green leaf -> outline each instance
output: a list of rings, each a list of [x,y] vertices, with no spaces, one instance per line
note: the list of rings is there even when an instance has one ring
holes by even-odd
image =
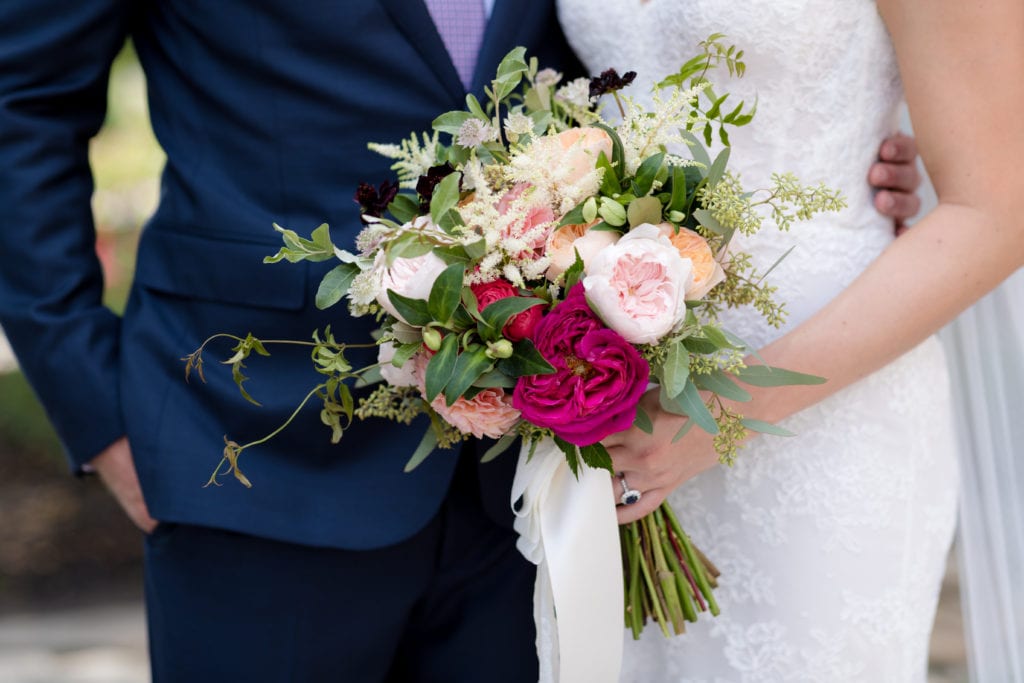
[[[705,209],[695,209],[693,215],[702,226],[711,232],[718,235],[725,235],[727,231],[711,213]]]
[[[714,344],[705,339],[694,337],[687,337],[682,342],[687,349],[692,353],[703,355],[707,355],[715,353],[718,349]]]
[[[795,436],[795,434],[779,426],[763,421],[750,418],[742,418],[740,421],[743,426],[752,431],[778,436],[787,437]]]
[[[432,128],[440,132],[447,133],[453,136],[457,135],[461,127],[465,122],[474,116],[467,111],[451,111],[443,114],[434,119],[432,124]]]
[[[457,335],[449,334],[443,338],[439,350],[428,362],[425,374],[426,401],[430,403],[443,391],[450,381],[456,364],[459,344]]]
[[[593,126],[602,129],[608,134],[612,141],[613,147],[613,151],[611,161],[612,165],[617,169],[625,169],[624,157],[624,148],[620,137],[617,131],[612,127],[604,123],[594,123]]]
[[[525,60],[526,48],[519,46],[514,48],[503,57],[497,68],[497,77],[500,78],[512,74],[522,72],[527,70],[528,66]]]
[[[574,248],[575,259],[572,265],[564,273],[564,288],[566,292],[578,283],[584,272],[585,265],[577,249]]]
[[[544,358],[529,339],[524,339],[513,343],[513,356],[499,361],[498,366],[501,371],[511,377],[551,374],[555,372],[555,368]]]
[[[390,242],[387,246],[387,266],[392,265],[397,258],[415,258],[431,252],[435,249],[435,245],[418,232],[406,232]]]
[[[557,436],[553,436],[553,440],[563,453],[565,455],[567,463],[574,477],[578,479],[579,467],[579,459],[578,450],[576,446],[565,441]]]
[[[486,348],[481,345],[475,348],[471,347],[458,355],[450,378],[444,389],[444,393],[447,405],[451,406],[471,387],[476,380],[493,366],[493,361],[486,354]]]
[[[714,186],[720,181],[724,174],[727,166],[730,154],[730,148],[726,147],[719,153],[709,170],[707,177],[707,181],[710,186]]]
[[[719,370],[715,370],[710,373],[694,375],[694,379],[701,388],[731,400],[742,402],[750,401],[752,397],[747,391],[740,387],[725,373]]]
[[[504,435],[499,439],[485,452],[480,461],[482,463],[490,462],[510,448],[520,436],[515,432],[511,432]]]
[[[419,215],[419,204],[414,198],[406,194],[397,194],[388,207],[388,212],[400,223],[406,223],[410,222]]]
[[[621,191],[621,183],[616,171],[603,151],[601,151],[595,164],[596,168],[604,169],[600,188],[603,193],[610,196],[617,194]]]
[[[437,446],[438,440],[433,425],[427,429],[418,446],[404,468],[404,472],[408,473],[413,471],[417,467],[430,455]]]
[[[445,324],[451,319],[460,302],[461,298],[465,268],[463,264],[457,263],[447,267],[436,279],[431,289],[427,303],[427,311],[435,321]]]
[[[580,447],[580,455],[584,463],[588,466],[595,469],[603,469],[614,475],[615,473],[613,464],[607,449],[599,442],[589,445]]]
[[[447,212],[455,207],[459,200],[459,186],[462,175],[456,171],[447,176],[435,187],[430,204],[430,212],[431,220],[438,225]]]
[[[587,222],[584,218],[584,206],[586,202],[581,202],[567,213],[558,224],[558,228],[567,225],[577,225],[584,224]]]
[[[496,369],[483,374],[474,382],[473,386],[481,388],[496,388],[513,389],[516,385],[516,379],[506,374],[500,370]]]
[[[718,349],[734,348],[724,333],[716,325],[704,325],[701,329],[704,337]]]
[[[483,109],[474,94],[467,94],[466,101],[467,108],[472,115],[484,121],[490,122],[490,118]]]
[[[282,239],[285,245],[276,254],[264,258],[263,263],[274,263],[284,260],[294,263],[302,261],[308,261],[317,262],[331,259],[336,257],[335,250],[330,238],[328,224],[323,224],[313,231],[310,239],[303,238],[293,231],[282,227],[274,223],[273,228],[282,235]]]
[[[419,327],[424,326],[433,321],[428,311],[427,304],[425,300],[409,298],[391,290],[387,290],[387,294],[390,301],[403,320],[411,325]]]
[[[689,376],[689,353],[683,343],[676,343],[668,348],[661,370],[661,379],[663,388],[669,397],[674,399],[680,395],[686,387]]]
[[[646,196],[650,191],[656,177],[664,162],[665,153],[659,153],[644,159],[637,171],[632,186],[634,194],[638,197]]]
[[[798,385],[817,385],[825,383],[827,379],[814,375],[806,374],[765,365],[755,365],[740,369],[735,373],[738,379],[747,384],[760,387],[768,387]]]
[[[668,203],[667,211],[683,211],[687,205],[688,191],[686,167],[678,166],[672,167],[672,188],[671,197]]]
[[[692,158],[697,162],[701,164],[706,168],[710,168],[712,164],[710,157],[705,147],[698,138],[688,131],[681,131],[684,138],[689,146]]]
[[[638,402],[636,416],[633,423],[635,427],[647,434],[653,434],[654,429],[652,420],[648,414]]]
[[[413,356],[423,348],[422,342],[418,341],[414,343],[406,343],[397,347],[391,361],[392,365],[398,368],[403,367],[405,363],[409,361]]]
[[[359,266],[354,263],[341,263],[326,274],[319,285],[315,300],[316,307],[322,310],[334,305],[344,297],[355,277],[361,272]]]
[[[684,437],[690,430],[693,426],[695,424],[693,420],[687,420],[674,436],[672,440],[672,444],[676,443]]]
[[[691,380],[677,399],[678,404],[685,414],[700,427],[710,434],[719,434],[719,428],[713,416],[707,408],[702,399],[695,384]]]
[[[511,317],[532,307],[545,304],[543,300],[532,297],[511,296],[493,302],[486,307],[480,314],[484,322],[494,330],[501,331]]]
[[[661,221],[662,215],[662,205],[660,200],[653,196],[645,196],[632,201],[627,208],[627,217],[630,229],[645,223],[654,225],[658,225]]]

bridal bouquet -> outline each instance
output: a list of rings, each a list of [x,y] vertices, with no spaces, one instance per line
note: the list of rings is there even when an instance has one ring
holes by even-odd
[[[305,399],[322,401],[321,415],[337,442],[352,419],[377,417],[407,423],[424,413],[431,423],[406,467],[412,470],[435,449],[455,446],[470,436],[496,440],[483,457],[487,461],[521,440],[521,470],[551,451],[577,479],[594,469],[616,474],[601,439],[633,426],[650,432],[651,420],[639,404],[646,391],[657,391],[662,409],[689,417],[677,439],[694,426],[710,432],[723,463],[731,463],[747,430],[785,435],[779,427],[743,417],[724,403],[751,398],[742,385],[770,386],[823,380],[746,361],[754,350],[716,321],[723,308],[752,304],[772,325],[781,323],[785,311],[746,254],[729,248],[735,233],[753,234],[768,215],[781,229],[816,212],[841,208],[843,199],[825,187],[803,187],[790,175],[777,175],[768,189],[748,194],[729,170],[728,129],[748,124],[755,112],[743,103],[726,108],[727,94],[714,93],[707,75],[718,66],[742,75],[742,52],[724,46],[717,34],[701,45],[702,52],[657,86],[647,107],[620,92],[636,75],[608,70],[599,77],[562,83],[560,74],[542,69],[519,47],[504,58],[483,102],[467,95],[466,109],[441,114],[429,133],[412,136],[396,145],[374,144],[372,149],[395,160],[398,182],[360,186],[356,195],[365,225],[352,250],[337,247],[323,225],[306,238],[277,226],[285,246],[266,261],[337,260],[318,290],[317,305],[324,308],[344,302],[353,316],[375,315],[380,324],[378,365],[354,369],[345,359],[345,346],[328,329],[310,342],[316,367],[326,377]],[[650,618],[666,633],[679,632],[702,611],[718,612],[713,593],[718,571],[693,545],[666,504],[645,519],[621,528],[621,569],[624,575],[625,621],[636,637]],[[268,354],[263,340],[239,337],[230,363],[241,388],[243,361],[252,353]],[[230,473],[249,486],[238,465],[238,454],[248,447],[229,441],[211,483]],[[356,403],[350,382],[378,387]],[[186,359],[187,370],[202,369],[202,347]],[[600,97],[615,105],[615,118],[602,115]],[[712,159],[706,150],[716,137],[724,148]]]

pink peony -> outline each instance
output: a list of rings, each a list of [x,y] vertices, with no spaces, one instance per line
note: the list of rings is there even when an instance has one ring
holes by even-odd
[[[521,411],[524,419],[538,426],[548,428],[565,441],[581,446],[593,444],[609,435],[629,428],[635,417],[637,404],[645,392],[650,372],[648,363],[621,335],[603,325],[587,304],[582,285],[578,284],[569,291],[567,298],[540,321],[532,336],[539,352],[556,369],[554,374],[520,377],[514,391],[512,405]]]
[[[489,388],[481,391],[471,399],[461,397],[451,406],[447,406],[443,394],[437,396],[431,404],[432,408],[446,421],[463,433],[471,434],[478,439],[486,437],[494,439],[499,438],[512,429],[520,417],[520,411],[514,408],[501,388]]]
[[[675,246],[654,225],[642,224],[623,236],[616,244],[601,251],[586,267],[586,276],[583,281],[588,302],[606,324],[632,343],[653,344],[678,327],[685,317],[685,294],[692,285],[692,261],[681,257]]]
[[[537,305],[510,317],[502,330],[503,335],[506,339],[515,342],[529,337],[543,315],[543,307],[539,300]],[[519,291],[510,283],[504,280],[499,279],[490,282],[474,284],[470,286],[478,301],[478,310],[482,312],[490,304],[505,298],[519,296]]]

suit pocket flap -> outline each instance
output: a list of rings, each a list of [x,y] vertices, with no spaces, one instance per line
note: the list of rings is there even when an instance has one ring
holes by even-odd
[[[143,232],[139,246],[135,277],[137,283],[150,289],[186,297],[248,306],[286,310],[299,310],[305,306],[308,286],[308,263],[292,263],[263,264],[263,258],[276,252],[276,245],[196,235],[149,228]]]

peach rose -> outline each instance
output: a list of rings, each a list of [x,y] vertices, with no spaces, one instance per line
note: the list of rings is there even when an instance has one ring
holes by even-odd
[[[512,407],[510,400],[501,388],[489,388],[481,391],[470,400],[461,397],[451,406],[447,406],[443,394],[436,397],[430,405],[442,418],[462,432],[470,434],[479,439],[485,437],[496,439],[508,432],[520,418],[520,412]]]
[[[593,127],[570,128],[556,135],[543,138],[548,146],[546,151],[553,156],[552,162],[568,169],[566,180],[569,183],[576,183],[585,175],[594,169],[601,152],[604,152],[607,158],[612,159],[613,143],[606,131]]]
[[[565,225],[552,232],[548,240],[546,252],[551,262],[546,274],[547,278],[553,281],[574,263],[577,250],[585,264],[589,262],[603,249],[616,243],[620,236],[619,232],[604,230],[589,230],[597,221],[584,225]]]
[[[653,344],[678,327],[685,317],[685,294],[692,285],[692,265],[689,259],[683,259],[669,240],[653,224],[643,224],[634,228],[615,244],[602,250],[587,266],[583,282],[588,303],[606,325],[632,343]]]
[[[700,234],[681,227],[677,233],[670,223],[661,223],[658,227],[661,234],[667,237],[679,252],[681,257],[690,260],[692,264],[693,280],[691,287],[687,289],[685,300],[695,300],[703,298],[713,287],[725,279],[725,273],[720,263],[715,259],[712,251],[706,240]]]

